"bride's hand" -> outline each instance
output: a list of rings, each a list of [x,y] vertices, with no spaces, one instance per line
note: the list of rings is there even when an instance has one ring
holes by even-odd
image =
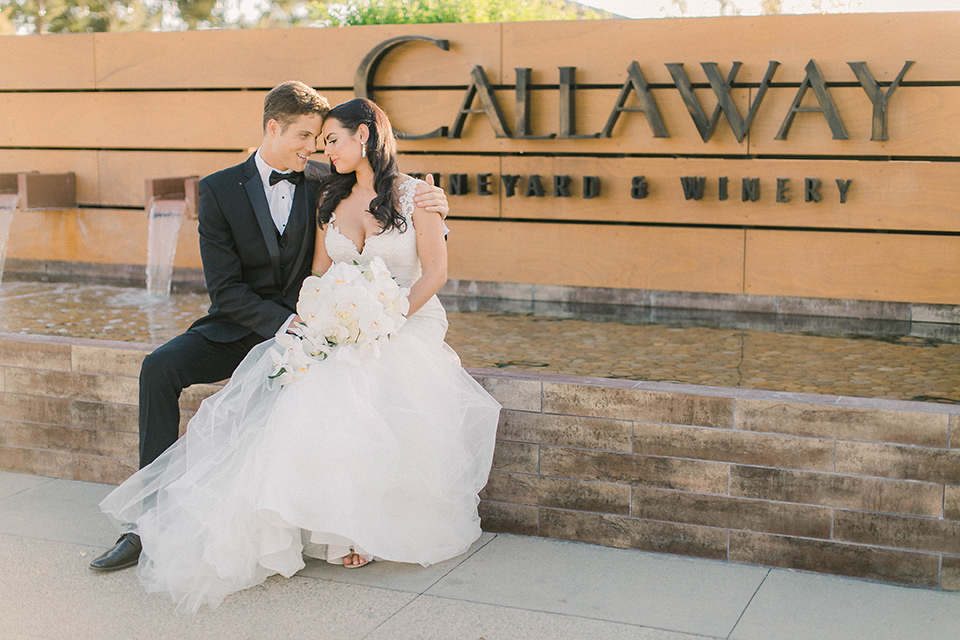
[[[446,218],[449,212],[449,208],[446,195],[442,189],[434,185],[433,174],[427,174],[425,179],[427,184],[418,184],[414,198],[414,202],[417,207],[429,211],[435,212],[440,214],[442,219]]]
[[[298,329],[299,324],[300,326],[303,322],[299,315],[295,315],[291,320],[288,325],[286,329],[286,333],[293,335],[300,335]]]

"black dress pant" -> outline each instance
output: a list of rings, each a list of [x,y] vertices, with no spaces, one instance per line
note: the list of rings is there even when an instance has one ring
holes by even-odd
[[[143,360],[139,385],[139,439],[140,469],[149,464],[158,457],[178,439],[180,418],[179,398],[183,389],[193,384],[217,382],[230,377],[238,365],[252,348],[264,340],[258,334],[251,334],[237,341],[221,343],[211,341],[195,330],[189,330],[155,350]]]

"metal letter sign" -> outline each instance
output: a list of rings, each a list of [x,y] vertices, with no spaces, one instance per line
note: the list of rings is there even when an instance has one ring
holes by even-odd
[[[644,114],[655,138],[666,138],[670,136],[651,87],[648,83],[639,64],[634,60],[627,68],[627,76],[605,125],[600,133],[577,134],[575,94],[577,89],[574,66],[559,66],[558,98],[559,114],[557,133],[534,134],[531,129],[531,67],[516,67],[514,133],[504,117],[497,95],[482,66],[474,65],[460,106],[450,127],[441,126],[428,133],[415,135],[396,130],[398,137],[414,140],[445,137],[451,139],[462,138],[469,115],[484,115],[496,137],[523,140],[610,138],[621,115],[626,112],[639,112]],[[730,92],[746,87],[734,84],[743,62],[734,61],[725,77],[716,62],[700,62],[717,102],[708,116],[682,63],[667,63],[666,66],[703,142],[709,142],[724,115],[738,143],[746,139],[780,62],[769,60],[766,72],[748,106],[746,116],[742,116]],[[805,67],[805,75],[774,140],[785,140],[798,113],[820,113],[830,128],[834,140],[850,139],[816,60],[810,59]],[[884,92],[864,62],[847,62],[872,105],[872,141],[887,141],[888,103],[914,61],[906,61],[899,73]],[[387,39],[375,46],[363,59],[355,74],[354,89],[356,96],[373,99],[375,72],[385,55],[400,44],[419,41],[430,43],[446,51],[450,49],[449,41],[426,36],[410,35]],[[801,106],[809,90],[815,94],[817,106]],[[720,200],[727,199],[726,183],[720,183]],[[632,94],[639,106],[626,106]]]
[[[387,53],[400,44],[413,41],[422,41],[429,42],[446,51],[449,51],[449,41],[445,39],[439,39],[423,36],[400,36],[383,41],[373,48],[362,60],[355,74],[354,87],[354,93],[358,97],[374,100],[373,95],[374,78],[377,67]],[[406,134],[395,128],[395,132],[398,137],[409,139],[423,139],[447,136],[447,128],[442,126],[429,133],[420,135]]]
[[[881,92],[877,82],[869,71],[865,62],[848,62],[861,85],[873,104],[872,131],[871,140],[878,141],[884,141],[888,139],[887,132],[887,114],[886,107],[889,99],[901,82],[905,74],[915,61],[906,61],[900,72],[885,93]]]
[[[833,139],[849,139],[838,112],[821,73],[815,61],[811,59],[806,66],[806,74],[795,97],[794,101],[778,133],[775,137],[776,140],[786,140],[790,128],[797,113],[806,113],[819,112],[823,114],[832,132]],[[807,90],[812,88],[820,107],[800,107]]]

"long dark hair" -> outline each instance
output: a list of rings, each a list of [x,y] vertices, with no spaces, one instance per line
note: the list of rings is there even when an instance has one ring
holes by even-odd
[[[396,226],[402,233],[406,227],[406,222],[397,205],[395,190],[395,180],[399,174],[396,159],[397,151],[396,142],[392,127],[384,111],[371,101],[364,98],[358,98],[336,105],[323,120],[335,119],[353,135],[362,123],[368,127],[369,135],[365,145],[367,158],[374,173],[374,185],[377,195],[370,203],[368,210],[378,221],[383,231]],[[332,164],[331,173],[322,180],[319,191],[318,224],[323,225],[329,221],[333,212],[342,200],[348,196],[357,181],[355,172],[340,174]]]

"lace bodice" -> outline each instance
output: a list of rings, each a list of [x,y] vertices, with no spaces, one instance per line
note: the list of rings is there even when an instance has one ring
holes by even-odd
[[[362,250],[358,250],[352,240],[342,234],[334,223],[336,216],[332,215],[330,221],[330,229],[325,236],[325,247],[328,254],[334,262],[350,262],[355,261],[362,265],[368,264],[374,257],[379,256],[388,267],[400,286],[409,287],[420,278],[422,271],[417,251],[416,238],[412,217],[415,207],[413,199],[417,185],[420,181],[411,177],[398,186],[400,210],[406,221],[406,229],[402,232],[395,227],[366,239]]]

